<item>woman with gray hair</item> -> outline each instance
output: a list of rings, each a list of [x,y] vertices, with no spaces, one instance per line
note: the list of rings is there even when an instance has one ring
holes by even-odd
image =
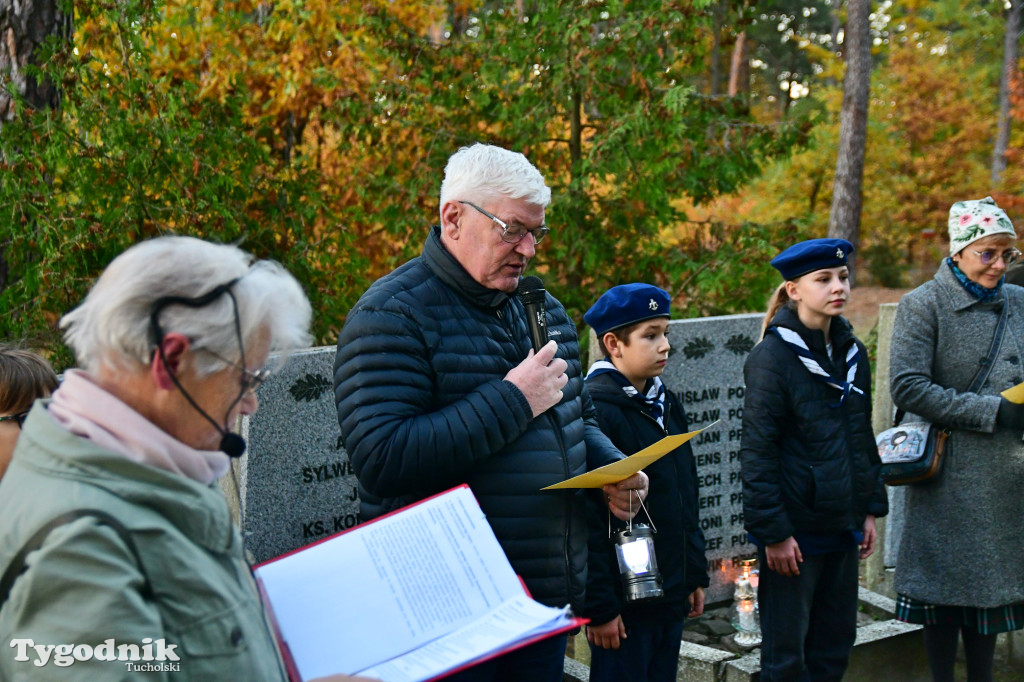
[[[5,525],[0,541],[0,679],[123,679],[146,672],[158,678],[280,680],[286,677],[245,560],[241,537],[231,520],[228,505],[215,483],[245,446],[230,430],[237,418],[257,410],[256,388],[265,377],[268,354],[308,344],[311,308],[297,281],[275,262],[257,261],[237,248],[186,237],[162,237],[133,246],[109,264],[81,305],[60,321],[81,369],[68,371],[59,389],[29,412],[7,474],[0,483],[0,517]]]
[[[908,622],[923,624],[926,648],[935,681],[952,681],[958,638],[963,637],[969,681],[991,680],[996,634],[1024,627],[1024,574],[1016,566],[1024,552],[1024,534],[1020,529],[1020,488],[1024,478],[1024,405],[1010,403],[999,394],[1024,379],[1024,288],[1002,282],[1006,268],[1021,255],[1015,247],[1016,234],[1007,216],[991,198],[954,203],[949,216],[950,252],[933,279],[903,297],[897,311],[891,349],[891,389],[894,405],[924,420],[951,429],[950,452],[939,478],[907,487],[905,521],[896,565],[897,617]],[[993,361],[987,359],[995,345]]]

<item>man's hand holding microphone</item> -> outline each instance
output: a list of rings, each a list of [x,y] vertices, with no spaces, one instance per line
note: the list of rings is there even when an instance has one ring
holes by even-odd
[[[563,395],[562,390],[568,382],[566,360],[554,357],[558,347],[555,341],[549,341],[536,353],[531,349],[526,358],[506,375],[505,379],[517,387],[527,399],[535,418],[561,401]],[[624,521],[632,517],[640,508],[639,500],[646,499],[648,488],[648,478],[642,471],[616,483],[603,486],[603,491],[611,512],[617,518]]]

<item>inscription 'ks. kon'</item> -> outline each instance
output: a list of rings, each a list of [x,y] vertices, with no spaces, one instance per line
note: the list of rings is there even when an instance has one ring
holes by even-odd
[[[360,523],[359,514],[348,514],[338,515],[333,517],[333,530],[329,529],[331,521],[326,524],[321,520],[317,520],[306,523],[302,523],[302,535],[303,539],[319,537],[331,533],[336,533],[354,527]]]

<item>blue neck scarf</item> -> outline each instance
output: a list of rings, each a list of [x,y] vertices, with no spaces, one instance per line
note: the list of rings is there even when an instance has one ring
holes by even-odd
[[[793,330],[783,327],[773,326],[768,329],[780,338],[797,356],[800,361],[811,374],[824,383],[842,392],[838,402],[828,406],[833,407],[841,406],[852,390],[864,396],[864,392],[853,384],[857,369],[859,356],[859,351],[857,343],[852,343],[846,357],[846,366],[847,372],[845,380],[832,377],[820,364],[814,357],[801,336]]]
[[[947,257],[946,262],[950,267],[954,275],[966,291],[981,302],[993,302],[1001,299],[1001,290],[1005,277],[1001,278],[996,286],[991,289],[984,287],[970,279],[958,267],[951,257]]]
[[[665,387],[659,376],[648,380],[646,394],[639,393],[632,384],[614,365],[606,356],[604,359],[594,363],[588,372],[586,380],[602,374],[609,374],[619,384],[626,395],[639,402],[644,410],[664,428]]]

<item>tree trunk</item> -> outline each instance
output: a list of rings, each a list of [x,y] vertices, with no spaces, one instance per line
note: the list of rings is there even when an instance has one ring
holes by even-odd
[[[48,81],[38,82],[36,78],[25,73],[26,66],[37,64],[34,50],[52,35],[69,41],[72,33],[72,15],[62,13],[60,0],[0,0],[0,127],[14,115],[14,100],[8,91],[9,84],[13,84],[13,89],[24,98],[28,106],[34,109],[55,108],[59,105],[59,92],[56,86]]]
[[[741,92],[745,93],[749,91],[749,68],[747,56],[746,34],[744,30],[738,34],[736,38],[736,42],[732,53],[728,89],[728,96],[733,97]]]
[[[57,36],[66,41],[70,41],[72,34],[72,15],[63,13],[60,8],[61,0],[0,0],[0,129],[15,116],[15,98],[11,95],[12,90],[24,98],[26,105],[33,109],[57,108],[61,97],[58,88],[48,80],[38,81],[36,77],[25,73],[26,66],[37,65],[35,50],[50,36]],[[11,276],[6,247],[0,248],[0,291],[5,290],[10,283]],[[0,149],[0,162],[5,158]]]
[[[997,134],[994,147],[991,171],[991,183],[994,189],[999,185],[1007,165],[1006,153],[1010,134],[1010,88],[1013,76],[1017,69],[1019,39],[1021,19],[1021,10],[1024,0],[1011,0],[1011,5],[1007,12],[1004,39],[1004,54],[999,96],[999,112]]]
[[[870,0],[849,0],[844,45],[846,66],[840,124],[840,138],[828,232],[829,237],[845,239],[858,246],[862,204],[862,184],[865,153],[871,65],[870,44]],[[851,284],[854,271],[851,266]]]

